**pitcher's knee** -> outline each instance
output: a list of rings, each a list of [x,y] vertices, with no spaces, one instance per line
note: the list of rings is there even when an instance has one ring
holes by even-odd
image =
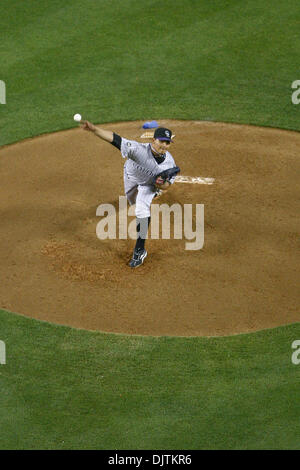
[[[150,217],[151,213],[150,207],[144,207],[146,206],[139,207],[141,206],[136,206],[135,213],[136,217],[141,219],[143,218]]]

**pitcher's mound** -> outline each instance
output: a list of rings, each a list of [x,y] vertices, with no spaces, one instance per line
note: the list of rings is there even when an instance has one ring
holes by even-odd
[[[176,136],[171,151],[183,176],[215,178],[213,185],[176,183],[156,204],[194,204],[204,204],[205,242],[201,250],[185,250],[187,239],[172,239],[147,241],[148,257],[140,268],[132,271],[127,265],[134,246],[134,240],[99,240],[96,235],[96,228],[100,218],[95,215],[99,204],[112,203],[118,210],[119,196],[124,195],[122,170],[124,161],[116,148],[85,131],[76,129],[39,137],[0,149],[0,163],[2,176],[0,205],[1,215],[0,247],[1,253],[0,278],[0,307],[40,319],[81,328],[129,334],[199,336],[227,335],[253,331],[299,321],[299,209],[299,161],[300,133],[281,130],[215,123],[160,120],[159,125],[169,127]],[[130,139],[142,141],[142,121],[101,126]]]

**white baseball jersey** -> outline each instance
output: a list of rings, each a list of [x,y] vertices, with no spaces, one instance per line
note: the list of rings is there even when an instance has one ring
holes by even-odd
[[[124,165],[124,185],[125,193],[130,204],[136,204],[136,216],[141,218],[150,216],[150,207],[153,197],[155,196],[156,190],[152,183],[154,177],[165,170],[176,166],[175,162],[171,154],[167,150],[164,159],[161,163],[157,162],[151,150],[151,144],[139,143],[135,141],[126,139],[121,137],[121,153],[123,157],[127,159]],[[170,181],[171,185],[176,180],[174,176]]]
[[[152,178],[165,170],[176,166],[172,156],[167,150],[164,161],[162,163],[158,163],[152,153],[151,148],[151,144],[138,143],[138,142],[122,138],[121,145],[121,153],[123,158],[127,158],[124,167],[129,177],[138,185],[151,184]],[[171,181],[173,184],[175,177]]]

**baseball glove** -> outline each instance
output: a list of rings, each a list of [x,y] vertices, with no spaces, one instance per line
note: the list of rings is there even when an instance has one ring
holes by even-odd
[[[158,189],[166,182],[169,182],[170,184],[170,180],[180,172],[180,168],[176,166],[165,170],[159,174],[154,177],[153,181],[153,185]]]

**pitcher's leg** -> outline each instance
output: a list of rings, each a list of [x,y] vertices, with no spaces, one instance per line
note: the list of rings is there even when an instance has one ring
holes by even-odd
[[[147,255],[147,251],[145,249],[145,241],[147,237],[147,234],[150,221],[151,207],[151,203],[155,194],[152,189],[146,186],[139,186],[137,195],[136,200],[136,207],[135,211],[136,215],[137,233],[137,239],[135,247],[132,258],[129,264],[132,268],[138,267],[142,264],[144,260]]]

